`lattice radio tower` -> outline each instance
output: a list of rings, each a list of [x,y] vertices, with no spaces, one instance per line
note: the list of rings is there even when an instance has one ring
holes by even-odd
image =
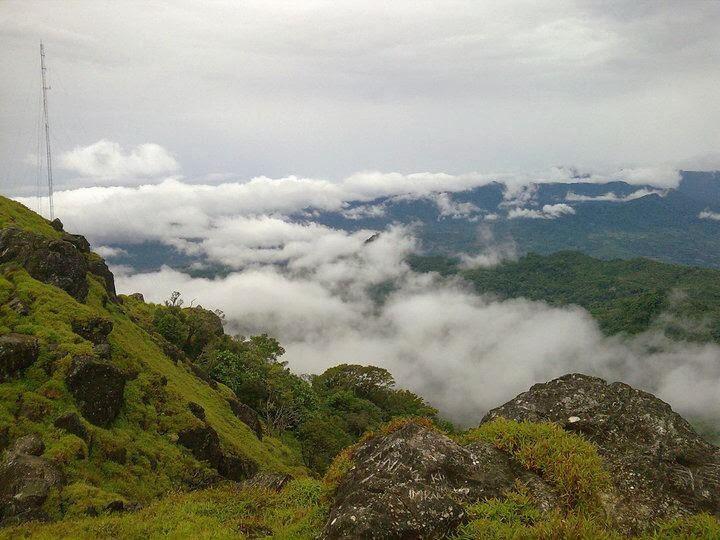
[[[53,187],[52,166],[52,160],[50,138],[50,130],[48,110],[47,91],[51,89],[47,84],[46,77],[45,52],[43,44],[41,41],[40,47],[42,86],[43,118],[45,134],[46,150],[47,172],[49,207],[50,220],[54,219]]]

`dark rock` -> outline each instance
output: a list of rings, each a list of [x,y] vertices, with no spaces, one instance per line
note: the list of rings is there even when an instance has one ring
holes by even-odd
[[[516,480],[532,480],[528,484],[531,491],[539,487],[541,496],[552,498],[552,491],[539,477],[522,469],[505,454],[489,445],[464,448],[441,433],[410,422],[391,434],[371,439],[360,445],[353,454],[354,465],[341,481],[336,490],[323,535],[330,539],[368,538],[429,539],[442,538],[449,534],[465,519],[464,504],[472,501],[501,496],[515,486]]]
[[[65,291],[79,301],[84,301],[89,289],[86,277],[88,266],[85,258],[75,245],[64,240],[53,239],[13,227],[0,229],[0,264],[13,261],[22,265],[33,278],[48,284],[56,286]]]
[[[703,440],[682,417],[675,413],[668,404],[652,395],[619,382],[609,384],[601,379],[579,374],[570,374],[543,384],[534,385],[530,390],[488,413],[483,422],[499,417],[520,421],[550,421],[558,423],[566,430],[579,433],[596,444],[604,459],[615,487],[614,494],[608,494],[607,514],[626,532],[638,532],[653,522],[691,513],[706,512],[720,517],[720,449]]]
[[[45,445],[41,437],[36,434],[28,434],[16,440],[10,450],[10,452],[35,456],[39,456],[43,454],[45,450]]]
[[[50,225],[57,231],[63,232],[64,228],[63,224],[59,218],[56,218],[50,222]]]
[[[37,338],[31,336],[20,334],[10,333],[0,337],[0,382],[4,382],[12,377],[19,371],[28,367],[37,360],[39,353],[39,347]]]
[[[89,432],[76,412],[69,412],[62,415],[55,420],[53,425],[58,428],[66,431],[86,441],[89,441]]]
[[[119,413],[123,400],[126,377],[120,370],[108,362],[100,361],[88,356],[78,356],[73,359],[71,367],[66,377],[66,383],[73,395],[83,416],[93,424],[105,427],[111,423]]]
[[[61,236],[63,240],[73,245],[80,251],[84,253],[90,253],[90,244],[84,236],[75,234],[65,233]]]
[[[125,505],[124,501],[117,499],[119,500],[114,500],[109,502],[105,507],[105,511],[112,513],[115,512],[120,512],[125,510]]]
[[[71,322],[72,331],[96,345],[107,341],[109,335],[113,328],[113,321],[104,317],[96,316],[89,319],[76,319]]]
[[[292,476],[287,474],[273,473],[257,473],[249,479],[243,482],[244,486],[259,488],[277,492],[281,491],[288,482],[292,480]]]
[[[189,364],[190,362],[183,351],[162,337],[158,334],[154,334],[153,337],[154,342],[162,349],[163,353],[167,356],[176,364],[180,362],[185,362]]]
[[[145,302],[144,297],[141,293],[137,292],[129,295],[129,297],[134,299],[143,303]]]
[[[8,307],[14,311],[19,315],[23,316],[27,316],[30,312],[29,307],[21,300],[17,297],[13,297],[8,303]]]
[[[223,456],[221,451],[219,437],[216,431],[210,425],[202,425],[204,426],[190,428],[183,430],[178,433],[178,443],[189,449],[196,459],[208,462],[213,468],[218,469]]]
[[[263,429],[257,412],[253,409],[235,398],[230,398],[228,401],[230,407],[235,416],[248,426],[252,430],[253,430],[257,437],[262,440],[263,434]]]
[[[88,270],[94,275],[101,278],[104,282],[106,290],[110,299],[114,302],[118,302],[113,273],[109,269],[107,265],[103,259],[96,255],[91,254],[88,258]]]
[[[9,452],[6,459],[0,466],[0,507],[2,514],[2,522],[7,523],[46,519],[47,517],[42,508],[51,488],[59,486],[64,483],[62,472],[54,465],[44,458],[19,452]]]
[[[217,471],[225,478],[233,481],[240,482],[249,478],[256,474],[259,466],[253,461],[247,458],[231,454],[224,454],[221,459]]]
[[[194,402],[188,402],[188,408],[192,414],[196,417],[201,420],[205,420],[206,414],[204,408],[200,405]]]

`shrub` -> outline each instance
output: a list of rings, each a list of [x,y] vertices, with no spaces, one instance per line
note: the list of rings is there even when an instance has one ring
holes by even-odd
[[[599,494],[610,485],[609,477],[603,466],[603,462],[594,445],[578,435],[566,432],[557,425],[550,423],[517,422],[500,418],[472,430],[461,437],[461,442],[485,441],[510,454],[524,467],[539,473],[556,488],[566,508],[571,509],[578,507],[583,510],[591,510],[599,508]]]

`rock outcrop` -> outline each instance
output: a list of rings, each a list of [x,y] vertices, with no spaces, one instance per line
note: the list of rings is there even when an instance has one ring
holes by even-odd
[[[96,425],[106,427],[117,417],[122,406],[126,379],[125,375],[117,368],[109,362],[98,360],[90,356],[76,356],[66,377],[66,384],[73,395],[82,414],[87,420]]]
[[[44,444],[35,434],[18,439],[9,450],[5,459],[0,466],[0,510],[2,524],[32,520],[41,520],[47,518],[42,506],[53,487],[61,486],[64,482],[63,473],[49,461],[40,456],[44,451]]]
[[[461,446],[439,432],[414,423],[409,423],[393,433],[371,439],[360,445],[353,454],[354,467],[347,473],[337,487],[324,533],[327,539],[376,538],[441,538],[452,532],[465,517],[464,504],[481,499],[501,496],[515,485],[516,480],[524,480],[541,500],[553,501],[552,490],[537,476],[524,470],[508,456],[490,445],[478,444],[468,447]]]
[[[89,433],[78,414],[74,412],[69,412],[58,417],[53,424],[57,428],[62,429],[86,441],[90,440]]]
[[[262,441],[263,433],[263,429],[258,415],[256,411],[247,405],[235,398],[231,398],[227,400],[234,415],[249,427],[256,435]]]
[[[674,412],[668,404],[652,395],[619,382],[609,384],[602,379],[579,374],[570,374],[543,384],[538,384],[507,403],[489,412],[483,422],[499,417],[520,421],[550,421],[558,423],[566,430],[579,433],[597,445],[615,486],[615,494],[608,500],[607,513],[627,532],[639,531],[654,521],[703,511],[720,517],[720,449],[703,440],[681,416]]]
[[[196,459],[207,462],[211,466],[223,477],[237,482],[245,480],[253,476],[258,470],[257,464],[246,458],[223,451],[218,434],[210,425],[205,425],[184,429],[178,433],[178,443],[187,448]]]
[[[32,277],[40,281],[59,287],[78,300],[84,301],[90,288],[86,278],[87,271],[102,278],[110,300],[117,301],[113,275],[102,258],[90,252],[90,245],[83,236],[64,233],[59,240],[14,227],[0,229],[0,264],[13,261],[23,266]]]
[[[71,325],[73,332],[94,344],[98,345],[106,341],[113,327],[113,321],[104,317],[93,317],[89,319],[76,319],[72,321]]]
[[[0,337],[0,382],[5,382],[14,376],[20,371],[30,366],[37,360],[39,353],[39,345],[36,337],[21,334],[11,333]]]
[[[40,281],[59,287],[78,300],[85,301],[89,288],[86,278],[88,267],[86,259],[74,244],[62,239],[53,239],[14,227],[10,227],[0,230],[0,264],[13,261],[23,266],[32,277]]]

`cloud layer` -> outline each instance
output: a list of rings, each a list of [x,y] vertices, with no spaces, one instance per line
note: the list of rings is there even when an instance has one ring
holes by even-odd
[[[77,173],[84,177],[88,177],[101,181],[134,178],[145,178],[163,175],[179,170],[179,165],[172,155],[160,145],[149,143],[141,145],[126,151],[117,143],[106,140],[102,140],[85,147],[77,147],[70,151],[63,153],[60,157],[60,164],[63,168]]]

